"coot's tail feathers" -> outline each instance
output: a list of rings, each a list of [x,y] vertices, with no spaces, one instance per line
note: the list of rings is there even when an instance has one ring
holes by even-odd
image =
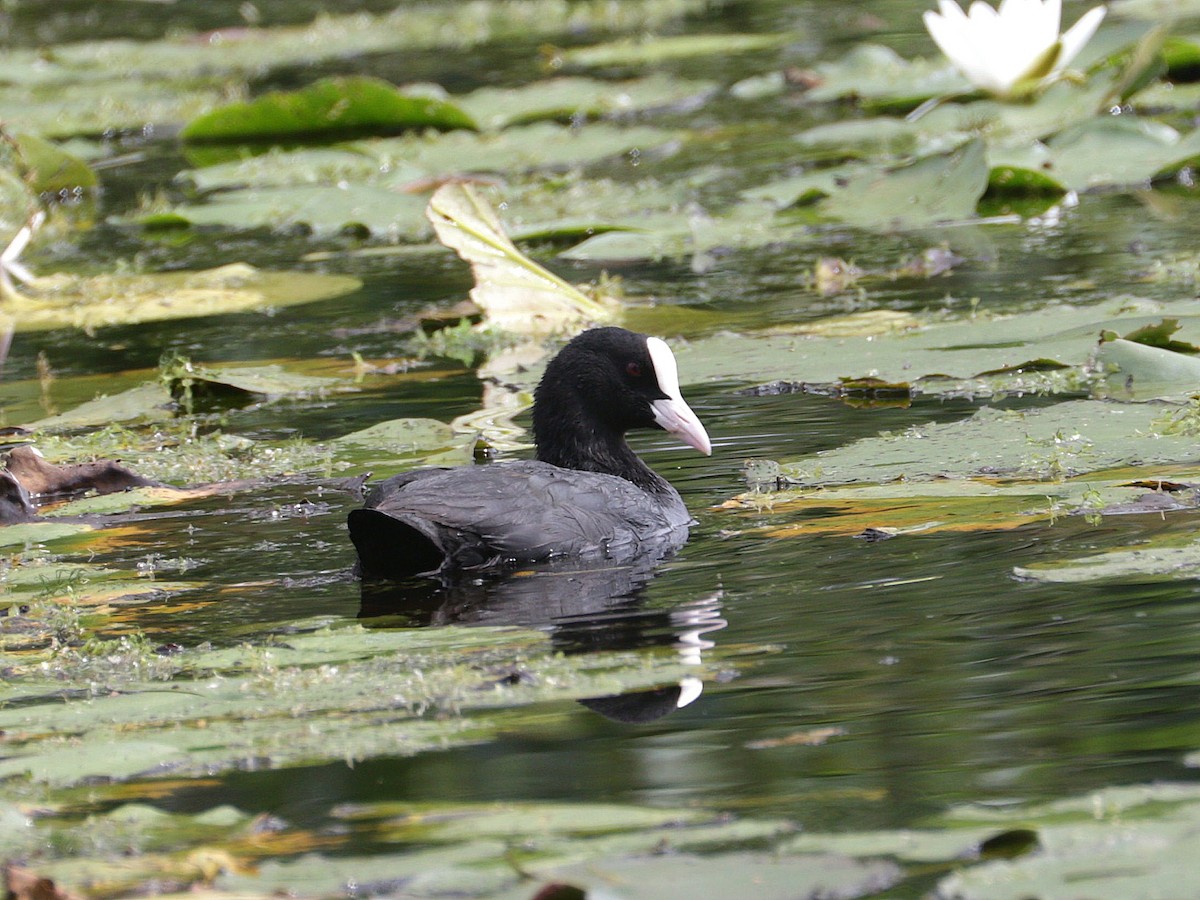
[[[395,579],[418,575],[436,573],[448,559],[435,526],[418,518],[402,519],[376,509],[353,509],[348,516],[349,533],[358,553],[358,573],[366,577]]]

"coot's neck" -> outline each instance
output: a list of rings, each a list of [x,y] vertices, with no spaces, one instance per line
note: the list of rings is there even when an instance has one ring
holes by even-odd
[[[601,473],[624,478],[651,494],[675,495],[674,488],[640,459],[629,446],[623,434],[609,431],[559,417],[539,417],[535,409],[534,431],[538,460],[565,468]]]

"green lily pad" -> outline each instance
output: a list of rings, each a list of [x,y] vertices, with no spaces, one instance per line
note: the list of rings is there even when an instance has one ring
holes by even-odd
[[[263,271],[244,264],[232,264],[209,270],[139,275],[100,275],[88,277],[62,274],[42,277],[19,298],[7,305],[18,331],[71,327],[90,329],[150,321],[198,317],[312,302],[351,292],[361,284],[353,277],[312,273]]]
[[[1019,315],[989,317],[985,325],[977,319],[947,321],[921,316],[906,321],[903,332],[887,342],[874,338],[878,323],[870,319],[858,321],[859,331],[816,320],[812,325],[783,329],[768,335],[713,335],[682,345],[676,351],[682,377],[694,381],[729,381],[747,383],[782,380],[812,386],[837,386],[845,379],[876,378],[890,384],[906,384],[914,394],[986,396],[996,390],[1080,390],[1089,387],[1094,379],[1088,367],[1101,330],[1125,333],[1142,326],[1158,323],[1167,312],[1182,323],[1182,337],[1193,340],[1200,336],[1200,303],[1188,300],[1169,307],[1118,302],[1090,308],[1041,308]]]
[[[1102,342],[1096,350],[1095,362],[1104,368],[1110,395],[1126,399],[1146,399],[1194,394],[1200,384],[1200,358],[1130,340],[1117,339]]]
[[[217,143],[319,139],[375,134],[390,134],[409,129],[476,129],[475,121],[454,104],[430,98],[406,95],[387,82],[369,77],[323,79],[297,91],[268,93],[251,101],[231,104],[211,111],[189,122],[179,135],[184,141],[199,143]]]
[[[689,35],[654,36],[619,40],[614,42],[553,51],[553,60],[556,65],[585,68],[633,66],[651,66],[673,60],[715,55],[726,56],[733,54],[756,52],[785,46],[792,37],[786,34],[695,34]]]
[[[0,778],[24,775],[49,784],[68,785],[89,777],[120,779],[146,772],[208,773],[237,766],[250,753],[261,764],[277,766],[413,752],[481,739],[496,726],[479,717],[422,718],[424,709],[493,710],[549,700],[601,696],[670,684],[697,670],[680,662],[676,654],[603,653],[567,658],[555,653],[541,633],[483,628],[389,631],[350,627],[290,634],[286,644],[186,651],[164,659],[146,646],[143,658],[110,665],[108,651],[59,657],[51,668],[35,667],[0,684],[0,726],[6,734],[5,760],[0,761]],[[63,678],[94,686],[90,696],[63,701],[57,688]],[[536,677],[510,682],[504,676],[516,654]]]
[[[289,372],[279,365],[251,367],[230,367],[210,368],[180,357],[175,357],[163,363],[160,377],[173,399],[180,401],[189,412],[194,406],[207,408],[243,405],[263,399],[316,395],[327,392],[339,385],[338,379]]]
[[[986,195],[987,200],[999,197],[1012,198],[1045,197],[1058,199],[1067,192],[1066,186],[1043,171],[1017,168],[1012,166],[997,166],[990,170]]]
[[[137,420],[146,421],[161,421],[173,417],[172,399],[168,390],[161,383],[145,384],[111,395],[104,395],[82,403],[67,411],[40,419],[26,426],[31,430],[48,431],[76,429]]]
[[[397,193],[371,186],[350,184],[341,186],[320,185],[255,189],[225,192],[209,197],[202,203],[180,205],[174,208],[173,215],[192,225],[209,225],[242,228],[265,228],[308,227],[318,235],[363,228],[380,237],[392,240],[416,241],[428,239],[429,229],[421,217],[425,206],[424,198]]]
[[[690,106],[716,92],[718,86],[709,82],[694,82],[658,74],[653,74],[640,79],[616,82],[577,77],[563,77],[540,81],[519,88],[482,88],[455,100],[456,104],[484,128],[495,129],[546,120],[578,124],[587,119],[626,114],[686,103]]]
[[[770,202],[780,208],[795,207],[814,208],[820,216],[841,220],[863,228],[887,230],[916,227],[974,217],[977,204],[988,186],[990,173],[983,140],[973,139],[948,153],[936,153],[903,165],[854,163],[805,173],[745,191],[743,195],[746,199]]]
[[[650,127],[621,127],[600,122],[573,128],[544,121],[487,135],[461,131],[354,142],[333,148],[280,151],[262,156],[188,171],[180,177],[202,191],[245,186],[260,188],[312,185],[333,185],[346,180],[353,186],[365,183],[392,189],[404,189],[416,181],[461,174],[506,171],[524,172],[545,168],[580,166],[637,149],[640,154],[665,144],[677,136],[674,132]],[[392,196],[393,203],[403,198]]]
[[[38,134],[45,138],[67,138],[82,135],[98,136],[107,130],[139,131],[156,124],[183,122],[219,104],[223,98],[220,86],[190,81],[179,82],[113,78],[107,70],[61,68],[37,58],[30,68],[49,66],[61,76],[51,83],[0,83],[0,102],[5,110],[5,125],[21,132]]]
[[[1174,408],[1155,404],[1128,404],[1080,399],[1026,412],[1005,412],[984,408],[963,421],[925,426],[902,433],[861,439],[846,446],[807,457],[784,466],[781,475],[797,484],[826,485],[866,482],[879,484],[902,480],[908,482],[931,479],[1006,478],[1035,481],[1071,478],[1120,466],[1133,458],[1148,466],[1190,462],[1196,458],[1193,436],[1164,431],[1164,415]]]
[[[78,191],[94,189],[99,184],[95,172],[84,162],[51,142],[32,134],[19,134],[14,137],[27,184],[37,193],[64,194],[70,195]]]
[[[1114,550],[1063,561],[1027,567],[1014,567],[1014,574],[1022,580],[1060,584],[1081,584],[1105,581],[1134,580],[1138,582],[1157,581],[1191,580],[1200,576],[1200,544],[1190,543],[1183,546],[1151,546]]]
[[[820,204],[821,211],[841,220],[861,227],[894,229],[971,218],[990,181],[983,141],[975,140],[949,154],[925,157],[903,168],[862,173],[851,177]]]
[[[1073,191],[1145,183],[1156,177],[1179,169],[1200,155],[1200,128],[1182,136],[1172,128],[1153,121],[1121,116],[1094,119],[1064,130],[1043,145],[989,147],[989,158],[993,166],[1011,166],[1045,172]]]
[[[779,857],[773,854],[749,853],[728,853],[709,859],[685,854],[627,859],[599,860],[543,872],[542,877],[558,882],[586,886],[589,895],[595,891],[617,889],[620,897],[641,900],[671,896],[755,897],[767,900],[823,896],[851,898],[876,896],[902,879],[899,867],[886,861],[863,861],[823,854]]]
[[[444,49],[462,52],[483,42],[538,35],[547,37],[584,28],[649,30],[705,8],[701,0],[634,0],[619,7],[565,6],[553,0],[519,0],[501,5],[485,3],[424,7],[405,6],[382,14],[321,15],[304,25],[254,28],[240,26],[199,35],[183,34],[156,41],[113,40],[71,43],[56,47],[55,58],[65,69],[118,74],[133,81],[133,76],[194,77],[215,73],[250,75],[278,67],[306,65],[347,56],[410,49]]]
[[[868,100],[876,107],[910,109],[933,97],[969,93],[974,89],[953,67],[942,60],[906,60],[890,48],[873,44],[856,44],[842,59],[817,65],[813,70],[817,84],[806,93],[807,98],[819,102],[850,98]]]
[[[961,869],[938,883],[938,894],[973,900],[1027,896],[1058,898],[1084,897],[1109,900],[1139,896],[1190,896],[1200,890],[1200,872],[1193,863],[1195,853],[1200,851],[1200,806],[1194,785],[1163,785],[1111,789],[1064,803],[1008,811],[995,818],[1036,828],[1041,850],[1018,859],[990,862]]]
[[[169,211],[174,221],[242,228],[309,227],[320,235],[349,228],[363,228],[390,240],[421,241],[431,236],[424,214],[428,192],[447,180],[502,171],[529,172],[578,166],[636,151],[641,154],[668,143],[675,133],[648,127],[619,127],[597,122],[573,129],[544,121],[487,135],[462,131],[355,142],[331,148],[271,152],[263,156],[191,170],[180,176],[199,190],[210,192],[202,201],[180,204]],[[544,191],[542,206],[531,207],[527,216],[543,225],[553,217],[547,210],[568,202],[556,178],[557,196],[554,189]],[[505,188],[515,205],[527,191],[517,188]],[[593,194],[587,203],[599,207],[603,198]],[[605,209],[612,215],[614,207],[610,198]],[[587,215],[582,209],[570,212],[572,216]],[[664,191],[656,191],[649,199],[659,198]]]
[[[427,465],[465,465],[473,462],[473,451],[476,440],[475,433],[459,431],[438,420],[409,418],[386,421],[337,438],[332,443],[338,447],[338,457],[352,457],[355,465],[378,474],[401,466],[408,467],[417,462]]]

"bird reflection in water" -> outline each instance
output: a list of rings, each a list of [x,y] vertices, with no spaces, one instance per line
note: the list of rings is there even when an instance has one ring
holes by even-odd
[[[681,663],[701,669],[703,652],[715,646],[708,635],[727,626],[721,615],[721,590],[671,608],[649,607],[644,593],[662,556],[655,553],[631,562],[563,560],[546,562],[501,576],[472,577],[466,572],[449,581],[413,580],[402,582],[363,580],[359,619],[376,619],[378,624],[410,627],[447,625],[518,626],[548,632],[555,648],[565,654],[605,651],[624,651],[666,646],[675,646]],[[654,689],[578,700],[582,705],[612,720],[625,723],[649,723],[695,701],[703,691],[700,674],[685,676],[676,684]]]

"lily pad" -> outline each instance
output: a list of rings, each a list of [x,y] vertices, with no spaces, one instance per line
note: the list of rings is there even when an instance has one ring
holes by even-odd
[[[893,229],[970,218],[989,183],[989,173],[983,141],[975,140],[949,154],[925,157],[905,167],[878,172],[867,172],[851,177],[820,204],[821,211],[848,223],[867,228]]]
[[[562,50],[552,50],[553,64],[584,68],[635,66],[651,66],[672,60],[706,56],[728,56],[732,54],[760,51],[784,46],[793,38],[786,34],[696,34],[692,35],[649,36]]]
[[[269,93],[248,102],[236,103],[215,109],[189,122],[180,133],[182,140],[199,143],[217,143],[325,139],[368,134],[390,134],[409,129],[476,129],[475,123],[469,115],[451,103],[431,98],[407,95],[381,79],[361,77],[323,79],[298,91]]]
[[[1106,581],[1134,580],[1138,582],[1188,580],[1200,577],[1200,544],[1189,543],[1182,546],[1151,546],[1113,550],[1061,562],[1040,564],[1036,566],[1014,568],[1014,575],[1022,580],[1060,584],[1082,584]]]
[[[640,79],[616,82],[577,77],[560,77],[517,88],[483,88],[456,99],[456,103],[484,128],[496,129],[543,120],[550,120],[578,125],[587,119],[622,115],[684,104],[693,106],[716,92],[717,86],[710,82],[692,82],[655,73]]]
[[[104,652],[61,660],[52,671],[35,668],[25,677],[6,678],[0,689],[0,726],[6,733],[6,758],[0,762],[0,778],[21,775],[63,786],[87,777],[121,779],[148,771],[206,773],[237,766],[251,754],[260,764],[285,765],[403,753],[476,740],[492,728],[484,718],[448,717],[437,721],[421,717],[424,709],[487,710],[549,700],[599,696],[674,683],[697,668],[679,663],[677,655],[601,654],[566,659],[552,650],[541,633],[480,628],[396,632],[353,627],[294,634],[282,645],[187,651],[164,659],[150,653],[153,664],[109,667]],[[507,667],[515,654],[541,675],[514,683],[497,680],[491,665]],[[57,687],[62,677],[93,685],[88,696],[62,702]],[[78,763],[89,747],[102,747],[83,767]]]
[[[288,372],[279,365],[252,367],[223,367],[216,369],[200,365],[181,357],[173,357],[162,364],[161,378],[172,398],[181,402],[187,411],[197,408],[207,409],[241,405],[263,399],[276,399],[287,396],[305,396],[326,393],[340,384],[337,379]]]
[[[862,439],[846,446],[807,457],[783,467],[782,476],[798,484],[820,485],[973,478],[1008,478],[1032,481],[1070,478],[1118,467],[1135,458],[1146,466],[1191,462],[1197,458],[1193,436],[1166,432],[1164,427],[1172,407],[1154,404],[1128,404],[1078,399],[1027,412],[1006,412],[985,408],[963,421],[914,428],[903,433]]]
[[[1130,340],[1117,339],[1102,342],[1096,350],[1095,361],[1104,369],[1110,395],[1126,399],[1146,399],[1189,395],[1200,389],[1200,358]]]
[[[872,101],[876,106],[910,109],[933,97],[972,92],[971,86],[955,69],[943,60],[906,60],[890,48],[873,44],[858,44],[839,60],[817,65],[813,70],[815,85],[805,94],[809,99],[819,102],[850,98]]]
[[[943,222],[974,218],[976,206],[989,184],[989,169],[983,140],[974,139],[948,153],[938,153],[923,157],[903,166],[853,163],[831,169],[822,169],[774,182],[743,192],[747,199],[769,201],[780,207],[812,207],[821,215],[864,228],[882,230],[917,227]]]
[[[52,143],[36,135],[13,135],[27,182],[33,192],[70,195],[97,187],[98,180],[94,171],[83,161]]]
[[[340,457],[353,457],[355,464],[376,474],[402,466],[408,467],[417,462],[427,465],[464,465],[472,463],[476,434],[458,431],[445,423],[430,419],[394,419],[334,439]]]
[[[88,329],[150,321],[199,317],[306,303],[338,296],[358,289],[360,282],[353,277],[313,273],[263,271],[244,264],[232,264],[204,271],[137,275],[115,275],[79,276],[62,274],[42,277],[8,306],[18,331],[71,327]]]
[[[1067,802],[1007,811],[996,819],[1036,828],[1041,850],[1014,860],[996,861],[961,869],[939,882],[938,895],[975,900],[1033,895],[1043,898],[1085,897],[1108,900],[1138,896],[1189,896],[1200,890],[1200,873],[1191,861],[1200,847],[1197,828],[1200,812],[1194,786],[1165,784],[1112,789]]]
[[[634,150],[645,153],[678,137],[674,132],[650,127],[624,127],[603,123],[592,123],[573,128],[546,121],[487,134],[460,131],[353,142],[333,148],[278,151],[259,157],[204,167],[183,173],[180,178],[202,191],[248,186],[259,189],[288,186],[331,185],[344,181],[360,184],[376,184],[390,190],[412,190],[414,182],[470,173],[521,172],[539,169],[578,166]]]
[[[1011,166],[1045,172],[1071,190],[1082,191],[1090,189],[1148,183],[1157,176],[1176,171],[1200,155],[1200,128],[1182,136],[1172,128],[1152,121],[1122,116],[1109,116],[1095,119],[1063,131],[1043,145],[989,147],[988,155],[992,166]]]
[[[811,386],[839,384],[843,379],[875,378],[891,384],[907,384],[914,394],[986,396],[997,390],[1085,390],[1093,380],[1087,370],[1101,330],[1124,332],[1161,321],[1168,307],[1117,302],[1090,308],[1042,308],[1020,315],[990,317],[982,329],[980,320],[941,321],[922,316],[906,321],[904,331],[888,342],[873,339],[874,320],[863,320],[858,334],[845,327],[829,332],[835,336],[819,338],[819,320],[794,330],[778,329],[771,335],[715,336],[702,338],[679,347],[676,354],[684,377],[700,381],[732,381],[742,383],[782,380]],[[1170,315],[1181,320],[1186,338],[1200,336],[1200,302],[1184,301],[1169,306]]]

